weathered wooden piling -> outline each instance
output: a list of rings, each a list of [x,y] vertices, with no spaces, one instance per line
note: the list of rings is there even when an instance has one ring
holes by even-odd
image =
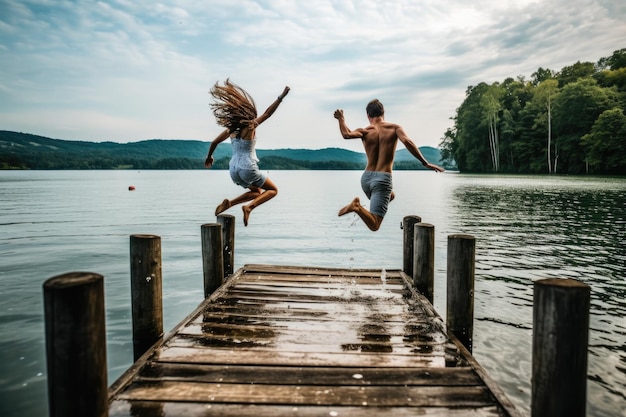
[[[49,417],[102,417],[108,415],[108,399],[105,318],[103,275],[87,272],[73,272],[49,278],[43,285],[45,318],[47,371],[49,410]]]
[[[587,358],[589,327],[590,287],[582,282],[571,279],[545,279],[534,282],[533,321],[532,376],[531,417],[581,417],[586,416]]]
[[[217,221],[222,227],[223,251],[224,279],[232,275],[234,271],[235,238],[235,218],[233,215],[225,214],[221,214],[217,216]]]
[[[474,236],[463,234],[448,235],[447,262],[447,308],[446,320],[448,331],[452,332],[471,353],[472,350],[474,305],[475,254],[475,240]]]
[[[163,334],[162,278],[161,240],[159,236],[138,234],[130,236],[131,303],[132,307],[133,343],[134,361],[142,356]]]
[[[413,280],[414,285],[432,304],[434,295],[434,279],[435,269],[434,265],[435,239],[435,229],[434,225],[426,223],[417,223],[414,227],[414,247]]]
[[[401,226],[403,230],[403,270],[408,276],[413,277],[414,238],[414,225],[421,222],[421,217],[414,215],[404,216]]]
[[[219,223],[210,223],[201,225],[202,256],[203,262],[204,290],[204,295],[206,299],[218,288],[224,283],[224,267],[223,250],[222,227]]]

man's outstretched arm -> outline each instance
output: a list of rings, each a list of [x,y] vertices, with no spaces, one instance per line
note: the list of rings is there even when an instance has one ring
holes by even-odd
[[[426,167],[430,169],[434,170],[438,172],[444,172],[444,169],[436,165],[429,163],[415,144],[408,136],[404,131],[402,127],[398,126],[397,130],[397,134],[398,138],[404,145],[407,150]]]
[[[352,131],[348,128],[343,114],[343,110],[337,109],[334,113],[334,117],[338,120],[339,124],[339,128],[343,138],[348,139],[363,138],[363,132],[359,129]]]

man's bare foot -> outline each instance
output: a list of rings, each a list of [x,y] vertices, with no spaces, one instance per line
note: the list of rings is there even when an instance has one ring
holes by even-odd
[[[244,226],[247,226],[250,213],[252,210],[253,209],[247,206],[242,206],[243,216]]]
[[[229,208],[230,208],[230,202],[228,199],[224,199],[223,202],[218,205],[215,211],[215,214],[216,216],[223,212]]]
[[[338,216],[342,216],[350,212],[353,212],[357,210],[361,207],[360,203],[360,199],[356,196],[353,201],[349,204],[344,207],[339,211]]]

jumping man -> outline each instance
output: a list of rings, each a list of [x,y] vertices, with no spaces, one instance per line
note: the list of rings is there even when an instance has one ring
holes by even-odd
[[[358,197],[339,211],[339,217],[354,211],[361,218],[370,230],[375,231],[379,229],[387,210],[389,202],[393,199],[392,182],[392,169],[398,140],[404,144],[408,151],[426,167],[437,172],[444,172],[443,168],[428,162],[414,143],[407,135],[401,125],[384,121],[384,106],[379,100],[375,99],[367,103],[366,112],[370,125],[364,128],[359,128],[353,131],[347,127],[342,110],[335,110],[334,117],[338,120],[340,131],[344,139],[361,139],[367,158],[367,165],[361,179],[361,185],[364,192],[370,201],[370,212],[362,206]]]

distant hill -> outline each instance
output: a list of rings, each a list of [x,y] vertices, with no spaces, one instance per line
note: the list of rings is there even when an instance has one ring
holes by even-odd
[[[204,141],[178,139],[174,140],[154,139],[127,143],[74,141],[48,138],[31,134],[0,130],[0,169],[204,169],[204,159],[211,143]],[[366,162],[365,154],[339,148],[326,148],[317,150],[301,149],[277,149],[271,150],[257,149],[257,153],[261,161],[259,165],[264,169],[363,169]],[[232,152],[231,143],[223,142],[217,149],[214,155],[216,169],[226,169]],[[396,169],[422,169],[421,165],[404,149],[400,149],[396,157]],[[428,160],[441,164],[439,150],[431,147],[424,147],[420,150]]]

